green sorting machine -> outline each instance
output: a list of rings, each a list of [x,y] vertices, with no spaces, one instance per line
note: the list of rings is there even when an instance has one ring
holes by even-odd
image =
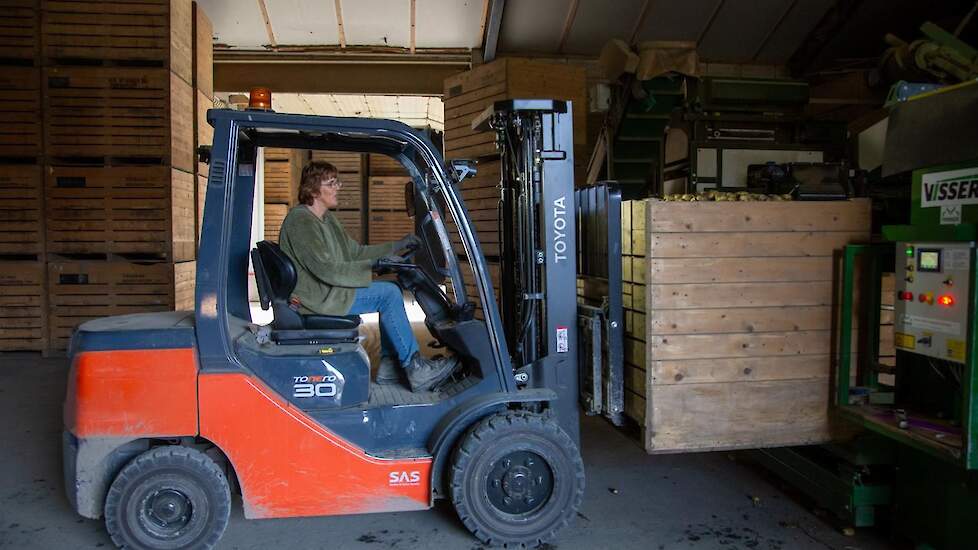
[[[918,548],[978,550],[978,288],[978,256],[978,82],[972,81],[912,97],[890,107],[883,175],[913,174],[909,225],[883,226],[881,243],[846,246],[842,259],[841,304],[837,336],[839,347],[832,412],[844,427],[862,428],[861,434],[850,441],[816,447],[756,451],[760,462],[810,496],[848,526],[888,525],[897,539],[912,542]],[[881,318],[885,327],[892,320],[895,357],[880,357]],[[894,288],[883,288],[883,274],[893,272]]]

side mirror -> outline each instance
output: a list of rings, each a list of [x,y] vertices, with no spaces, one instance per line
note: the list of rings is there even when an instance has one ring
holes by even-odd
[[[451,165],[456,176],[456,180],[460,182],[469,177],[474,177],[478,172],[475,161],[467,159],[457,159],[451,161]]]
[[[415,215],[415,190],[413,181],[408,181],[405,185],[404,193],[405,203],[405,207],[407,212],[407,216],[413,218]]]

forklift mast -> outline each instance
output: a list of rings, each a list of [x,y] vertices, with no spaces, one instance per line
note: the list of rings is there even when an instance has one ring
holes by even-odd
[[[575,442],[579,441],[578,382],[577,362],[576,247],[572,115],[570,102],[554,100],[507,100],[494,103],[473,120],[472,129],[495,131],[501,160],[500,203],[500,257],[501,281],[500,306],[503,329],[511,355],[517,383],[522,386],[551,389],[557,393],[556,410],[560,425]]]

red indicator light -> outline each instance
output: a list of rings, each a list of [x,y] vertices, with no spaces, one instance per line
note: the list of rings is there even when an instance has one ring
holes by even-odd
[[[913,301],[913,293],[908,291],[904,291],[900,293],[900,298],[905,301]]]
[[[942,306],[949,307],[954,305],[954,300],[953,296],[949,295],[943,295],[938,298],[938,303]]]
[[[923,303],[927,301],[927,297],[925,294],[921,293],[918,298],[919,300],[919,302]]]

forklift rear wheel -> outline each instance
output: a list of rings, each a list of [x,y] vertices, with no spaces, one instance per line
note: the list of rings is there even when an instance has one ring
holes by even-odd
[[[489,416],[469,430],[455,450],[450,478],[452,500],[459,517],[469,530],[485,544],[512,547],[536,547],[548,542],[573,518],[582,501],[585,483],[584,469],[578,448],[554,420],[537,414],[511,412]]]
[[[191,448],[179,446],[161,446],[142,453],[125,466],[113,482],[107,495],[104,510],[107,530],[114,542],[121,548],[161,550],[172,550],[185,548],[212,549],[222,535],[228,523],[230,508],[230,494],[227,480],[220,467],[204,453]]]

